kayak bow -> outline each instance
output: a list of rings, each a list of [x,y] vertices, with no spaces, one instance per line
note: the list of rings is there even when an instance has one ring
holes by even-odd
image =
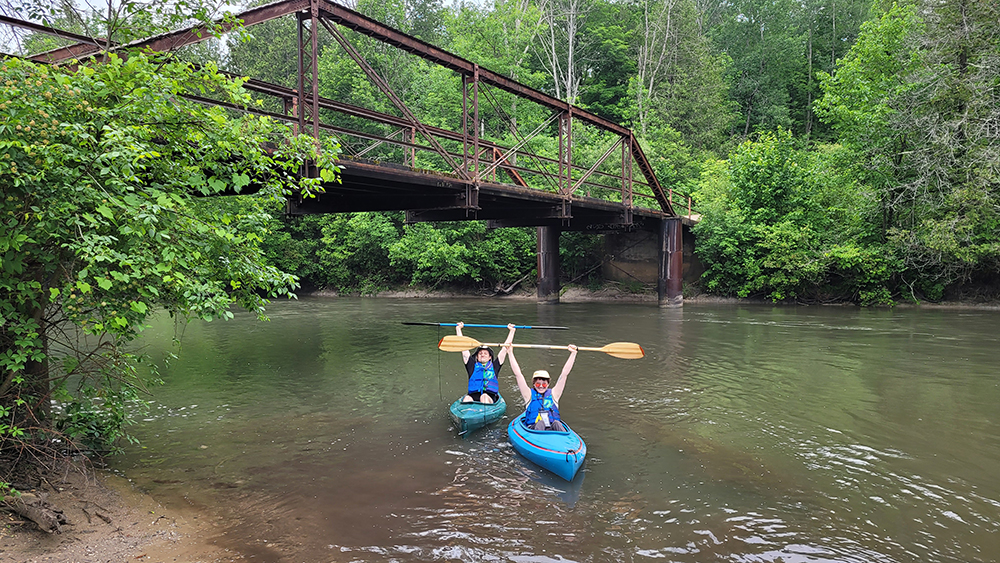
[[[458,429],[460,435],[476,430],[498,420],[505,414],[507,406],[505,401],[501,395],[496,403],[488,404],[476,401],[465,403],[461,402],[464,395],[450,405],[449,413],[450,417]]]

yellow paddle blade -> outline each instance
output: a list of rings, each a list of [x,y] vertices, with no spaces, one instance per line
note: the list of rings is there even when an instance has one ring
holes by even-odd
[[[472,349],[481,345],[480,342],[470,337],[454,335],[446,335],[440,340],[438,347],[440,350],[450,352],[459,352]]]
[[[625,359],[636,359],[643,358],[645,354],[641,346],[635,343],[629,342],[614,342],[599,348],[586,348],[588,350],[600,351],[615,357]],[[583,351],[585,348],[578,348]]]

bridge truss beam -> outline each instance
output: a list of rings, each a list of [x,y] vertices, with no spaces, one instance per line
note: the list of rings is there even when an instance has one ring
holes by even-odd
[[[681,220],[674,211],[672,190],[664,192],[633,133],[624,127],[531,88],[327,0],[286,0],[245,11],[237,16],[248,27],[293,14],[297,21],[298,71],[295,90],[253,79],[244,82],[248,90],[280,99],[283,114],[249,109],[289,123],[297,132],[310,134],[319,141],[321,134],[331,133],[370,144],[345,162],[343,182],[316,199],[289,202],[289,211],[297,214],[405,209],[409,222],[487,219],[491,227],[538,226],[539,255],[540,286],[555,283],[539,299],[558,299],[558,232],[565,230],[614,233],[641,229],[658,233],[661,245],[659,285],[660,305],[680,304]],[[462,75],[462,131],[456,132],[424,124],[340,31],[341,27],[390,45]],[[319,29],[324,28],[401,113],[401,117],[320,97],[319,83]],[[50,63],[103,55],[108,51],[139,49],[168,52],[213,36],[213,31],[228,29],[231,24],[223,21],[216,28],[192,27],[121,46],[5,17],[0,21],[78,42],[31,58]],[[551,116],[524,138],[513,125],[509,128],[516,141],[508,148],[482,136],[480,102],[486,99],[500,116],[505,113],[491,93],[491,88],[506,92],[551,110]],[[617,137],[591,166],[574,167],[573,123],[581,123]],[[555,159],[523,150],[525,146],[552,123],[557,122],[558,154]],[[331,112],[395,128],[393,132],[380,134],[324,123],[322,112]],[[403,166],[360,160],[365,154],[387,144],[405,149],[408,158]],[[449,174],[415,169],[417,151],[433,153],[450,167]],[[589,190],[608,191],[608,178],[619,182],[618,201],[591,197]],[[600,167],[620,148],[621,173],[613,175]],[[634,206],[635,197],[652,199],[660,209]],[[552,191],[530,187],[532,178],[551,183]],[[504,172],[513,184],[497,183],[497,171]],[[518,156],[535,162],[535,169],[517,163]],[[194,98],[201,103],[220,104],[214,100]],[[633,168],[639,171],[644,181],[633,178]],[[650,193],[636,192],[634,186],[643,186]],[[315,173],[307,164],[303,173]],[[452,143],[450,150],[442,142]]]
[[[328,0],[285,0],[245,11],[236,16],[248,27],[294,13],[299,23],[299,73],[295,90],[289,90],[257,80],[248,81],[247,89],[279,97],[299,132],[308,132],[318,139],[321,131],[334,132],[375,143],[395,145],[407,149],[411,167],[417,151],[430,151],[447,163],[452,174],[478,188],[484,182],[495,181],[495,171],[504,170],[515,185],[528,186],[530,173],[537,179],[552,178],[556,191],[562,198],[562,218],[569,221],[589,189],[606,190],[608,185],[589,182],[590,177],[608,177],[607,173],[596,168],[619,146],[623,147],[618,204],[624,211],[620,220],[628,224],[638,208],[633,204],[636,196],[654,201],[663,215],[676,217],[670,196],[663,190],[631,130],[536,90]],[[367,36],[459,73],[463,78],[463,130],[458,134],[424,125],[350,44],[336,26]],[[507,92],[551,110],[558,121],[559,154],[555,159],[518,151],[531,137],[521,138],[512,130],[519,141],[512,147],[504,147],[480,136],[480,97],[490,98],[484,86]],[[318,35],[321,27],[327,29],[402,114],[402,118],[323,99],[319,95],[318,58]],[[580,122],[617,136],[618,140],[593,166],[574,169],[573,122]],[[382,123],[392,123],[409,133],[407,140],[397,133],[384,137],[324,124],[320,115],[321,109],[330,109],[346,115],[364,117]],[[124,49],[147,48],[158,51],[172,50],[212,37],[212,29],[193,27],[110,48]],[[33,59],[54,62],[99,54],[110,45],[94,40],[88,42],[62,33],[63,37],[81,40],[79,44],[37,55]],[[437,139],[462,140],[462,155],[447,150]],[[524,155],[536,162],[536,170],[514,164],[514,157]],[[465,207],[465,216],[477,216],[482,209]],[[646,181],[637,183],[632,175],[633,165]],[[635,192],[634,185],[644,185],[648,193]],[[556,172],[538,171],[554,163]],[[227,29],[231,24],[221,20],[219,29]],[[417,143],[417,132],[423,142]]]

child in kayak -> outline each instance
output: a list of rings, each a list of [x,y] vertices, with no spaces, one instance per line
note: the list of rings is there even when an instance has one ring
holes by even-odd
[[[576,345],[570,344],[568,347],[570,354],[554,387],[549,388],[550,376],[546,370],[537,370],[532,375],[532,387],[528,386],[517,362],[512,346],[506,346],[512,370],[515,375],[519,389],[526,406],[524,422],[526,426],[535,430],[544,430],[567,431],[560,421],[558,402],[564,390],[569,373],[573,367],[578,350]]]
[[[484,345],[477,348],[474,355],[466,350],[462,351],[462,355],[469,377],[467,395],[461,399],[463,403],[477,401],[487,404],[494,404],[499,398],[499,390],[498,375],[508,351],[508,345],[512,342],[515,331],[515,324],[508,324],[509,333],[498,357],[494,357],[492,349]],[[462,336],[463,322],[457,322],[456,327],[456,335]]]

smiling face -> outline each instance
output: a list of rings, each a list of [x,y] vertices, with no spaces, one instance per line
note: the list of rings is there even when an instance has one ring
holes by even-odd
[[[484,364],[489,362],[491,358],[491,355],[488,349],[481,349],[477,352],[476,357],[477,361]]]
[[[533,388],[540,393],[544,393],[549,385],[549,379],[545,378],[533,378]]]

